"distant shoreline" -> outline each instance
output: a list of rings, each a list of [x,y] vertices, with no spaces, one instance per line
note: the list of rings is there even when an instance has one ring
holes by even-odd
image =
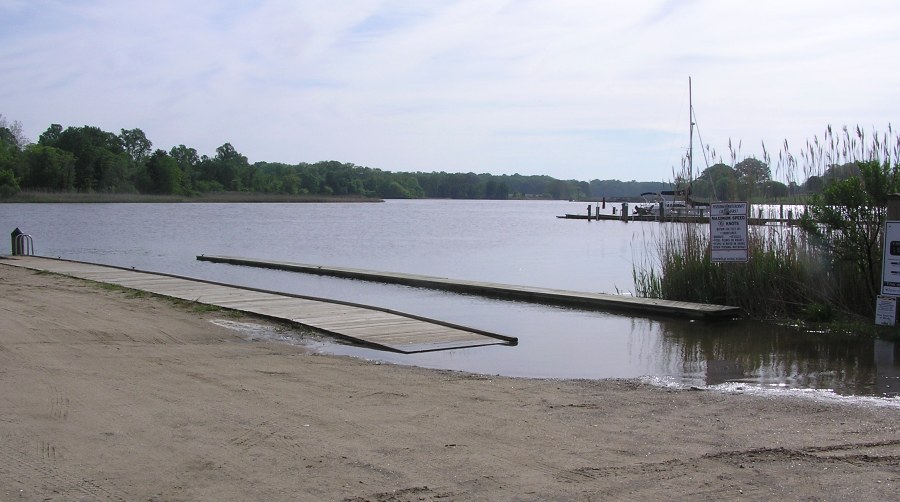
[[[244,192],[208,192],[192,196],[178,195],[161,195],[130,193],[110,193],[52,192],[23,192],[0,200],[0,204],[5,203],[377,203],[384,202],[384,199],[372,197],[354,196],[301,195]],[[641,202],[639,197],[598,197],[596,198],[572,199],[567,201],[582,203],[599,204],[603,201],[610,204],[624,202]],[[541,197],[530,197],[526,198],[510,198],[505,200],[530,201],[565,201],[561,199],[553,199]],[[444,198],[426,198],[410,200],[451,200]],[[494,199],[459,199],[463,200],[496,200]]]
[[[130,193],[75,193],[61,192],[57,193],[29,192],[21,192],[13,196],[0,200],[0,203],[373,203],[384,202],[383,199],[353,196],[294,195],[240,192],[210,192],[192,196],[136,194]]]

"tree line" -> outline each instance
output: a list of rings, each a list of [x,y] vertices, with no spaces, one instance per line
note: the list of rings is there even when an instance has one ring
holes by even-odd
[[[272,162],[251,163],[230,142],[218,147],[213,156],[202,155],[195,149],[181,144],[168,150],[156,149],[141,129],[122,129],[118,135],[93,126],[69,127],[53,124],[33,143],[23,137],[20,123],[11,124],[0,118],[0,195],[12,195],[20,190],[31,191],[189,195],[224,191],[303,195],[385,198],[421,198],[490,199],[529,198],[577,199],[590,197],[590,184],[573,180],[560,180],[547,176],[505,175],[435,172],[394,172],[335,161],[292,164]]]
[[[230,142],[219,146],[213,156],[202,155],[195,149],[181,144],[167,150],[156,149],[141,129],[123,129],[117,134],[93,126],[69,127],[53,124],[33,143],[24,137],[20,122],[10,123],[0,115],[0,197],[24,191],[100,193],[132,193],[188,196],[211,192],[248,192],[273,194],[386,198],[516,199],[539,198],[566,200],[633,198],[642,193],[673,189],[673,183],[606,180],[562,180],[544,175],[506,175],[436,172],[394,172],[330,160],[311,163],[250,162]],[[808,186],[785,185],[771,180],[768,165],[755,159],[747,159],[733,166],[717,164],[705,170],[691,185],[694,197],[715,200],[744,200],[755,196],[776,197],[805,192]],[[809,187],[821,189],[812,180]]]
[[[767,163],[752,157],[730,166],[724,163],[717,163],[705,169],[699,176],[692,180],[677,180],[678,186],[690,186],[692,197],[695,201],[724,201],[733,200],[761,202],[767,202],[800,197],[807,199],[810,195],[820,194],[829,184],[861,175],[857,162],[849,162],[842,164],[833,164],[826,167],[821,174],[810,175],[802,184],[792,181],[786,184],[772,179],[771,169]]]

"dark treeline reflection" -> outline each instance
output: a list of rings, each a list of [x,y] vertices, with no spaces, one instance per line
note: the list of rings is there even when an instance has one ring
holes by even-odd
[[[701,324],[684,322],[666,322],[662,324],[661,350],[676,359],[682,361],[684,373],[705,373],[707,385],[713,385],[728,382],[743,382],[759,384],[834,390],[838,394],[883,396],[892,397],[900,395],[900,349],[895,342],[848,335],[836,335],[805,331],[798,328],[751,322]]]

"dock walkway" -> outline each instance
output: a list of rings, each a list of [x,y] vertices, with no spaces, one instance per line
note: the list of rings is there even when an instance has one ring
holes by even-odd
[[[160,295],[254,314],[277,320],[299,324],[343,339],[386,350],[403,353],[411,353],[500,344],[516,345],[515,338],[395,311],[349,303],[235,286],[176,276],[80,262],[32,256],[14,256],[0,258],[0,264],[56,273],[102,283],[111,284]]]
[[[620,311],[644,315],[654,315],[695,319],[731,319],[742,316],[739,307],[644,298],[621,295],[561,290],[556,289],[459,280],[428,276],[315,265],[225,256],[201,255],[198,260],[212,262],[356,279],[443,290],[544,304],[551,304],[593,310]]]

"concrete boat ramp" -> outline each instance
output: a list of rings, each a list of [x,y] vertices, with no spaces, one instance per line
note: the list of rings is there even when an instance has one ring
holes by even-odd
[[[403,353],[412,353],[501,344],[516,345],[517,338],[394,311],[350,303],[235,286],[176,276],[80,262],[32,256],[13,256],[0,258],[0,264],[55,273],[102,283],[111,284],[160,295],[254,314],[277,320],[303,325],[336,337],[380,349]]]

